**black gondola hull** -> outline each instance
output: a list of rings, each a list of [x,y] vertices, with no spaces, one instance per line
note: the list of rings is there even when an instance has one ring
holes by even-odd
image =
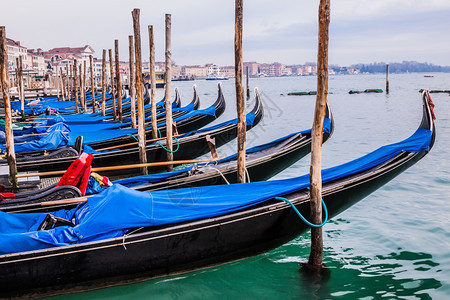
[[[5,255],[0,258],[0,280],[2,284],[2,297],[17,296],[30,293],[42,293],[48,295],[91,289],[143,279],[189,271],[251,256],[271,250],[291,240],[306,231],[308,227],[287,204],[272,201],[258,207],[218,217],[176,225],[164,226],[127,237],[83,244],[24,253],[15,255]],[[389,181],[419,160],[426,152],[413,155],[392,167],[376,171],[359,180],[347,179],[348,183],[340,182],[345,185],[339,189],[324,185],[324,198],[331,218],[354,204]],[[286,195],[305,217],[309,219],[309,199],[306,191]]]

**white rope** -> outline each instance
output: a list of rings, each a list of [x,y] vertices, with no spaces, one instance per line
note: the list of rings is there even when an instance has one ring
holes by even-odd
[[[226,178],[222,172],[217,168],[214,167],[210,165],[206,165],[208,166],[204,166],[204,168],[210,168],[216,171],[221,175],[225,182],[229,185],[230,183]]]
[[[250,183],[251,182],[250,179],[249,173],[247,168],[243,168],[245,169],[245,173],[247,176],[248,181],[246,182]]]
[[[123,235],[122,242],[122,244],[125,250],[127,250],[125,243],[125,241],[126,237],[144,228],[145,227],[140,227],[127,233]],[[151,215],[152,213],[151,217],[153,220],[153,213],[154,209],[153,205],[154,205],[153,197],[151,193],[147,193],[151,196],[151,206],[152,204]]]
[[[130,232],[123,235],[123,237],[122,244],[125,250],[127,250],[126,246],[125,245],[125,238],[130,235],[138,231],[143,228],[145,227],[141,227],[136,229],[132,231],[130,231]]]

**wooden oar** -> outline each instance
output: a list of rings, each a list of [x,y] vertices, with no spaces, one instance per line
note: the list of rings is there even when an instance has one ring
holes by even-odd
[[[21,137],[34,136],[44,135],[48,135],[50,133],[36,133],[32,134],[27,134],[21,135]],[[69,132],[61,132],[64,134],[69,134]]]
[[[122,144],[113,146],[99,149],[94,149],[97,151],[102,151],[115,149],[128,146],[137,145],[138,143],[137,141],[132,143]],[[145,141],[148,143],[150,143],[166,139],[166,137],[161,137],[163,138],[159,138],[148,140]],[[178,134],[177,136],[173,136],[175,137],[179,136]]]
[[[21,122],[14,122],[14,124],[36,124],[44,122],[42,121],[25,121]]]
[[[80,198],[75,198],[60,200],[51,201],[41,202],[41,206],[50,206],[64,204],[74,204],[78,203],[85,202],[87,201],[87,197],[78,197]]]
[[[153,167],[170,165],[175,164],[189,164],[205,162],[211,162],[219,160],[221,158],[209,158],[211,159],[188,160],[169,161],[140,164],[124,165],[115,166],[103,167],[92,168],[91,171],[94,172],[108,171],[117,170],[137,168],[148,167]],[[51,171],[49,172],[30,173],[26,174],[19,174],[15,177],[19,178],[28,177],[41,176],[45,176],[62,175],[67,171]]]

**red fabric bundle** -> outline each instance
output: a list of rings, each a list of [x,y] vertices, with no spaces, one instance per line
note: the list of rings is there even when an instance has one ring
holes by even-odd
[[[91,154],[82,153],[81,156],[72,163],[59,181],[56,186],[70,185],[75,186],[79,188],[83,195],[85,195],[86,189],[90,174],[91,168],[91,164],[93,159],[93,155]]]

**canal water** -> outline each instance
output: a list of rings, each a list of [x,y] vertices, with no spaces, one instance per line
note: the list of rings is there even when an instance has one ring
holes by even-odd
[[[324,261],[331,271],[328,277],[313,280],[299,271],[299,262],[306,261],[309,254],[310,234],[306,233],[286,244],[267,253],[227,264],[180,275],[164,277],[148,281],[82,293],[61,296],[54,299],[285,299],[448,299],[450,292],[450,101],[449,94],[431,94],[435,105],[437,136],[434,148],[418,163],[383,187],[328,222],[324,228]],[[436,73],[431,78],[419,73],[390,75],[390,94],[348,94],[348,90],[385,89],[385,75],[349,75],[329,76],[329,99],[336,125],[334,135],[323,146],[323,167],[332,167],[359,157],[385,144],[403,140],[415,131],[421,121],[422,109],[420,89],[450,90],[450,74]],[[248,102],[248,109],[252,107],[254,94],[253,88],[258,87],[264,103],[265,117],[261,124],[248,132],[248,146],[254,146],[300,130],[311,128],[314,110],[315,96],[288,96],[287,93],[295,91],[311,91],[316,89],[316,77],[288,77],[284,78],[258,78],[250,80],[251,98]],[[197,85],[202,109],[212,104],[217,96],[217,81],[172,82],[172,87],[178,87],[184,105],[192,99],[192,84]],[[221,81],[227,103],[226,112],[216,123],[236,117],[234,91],[234,80]],[[309,171],[310,155],[273,178],[279,179],[302,175]],[[218,148],[219,156],[235,153],[236,142]],[[162,97],[162,91],[158,91],[158,96]]]

